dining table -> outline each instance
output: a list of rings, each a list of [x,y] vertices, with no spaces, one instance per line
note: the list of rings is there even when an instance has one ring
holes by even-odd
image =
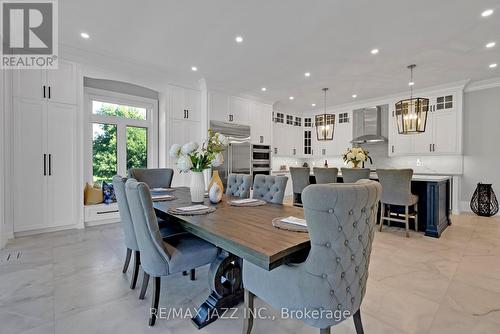
[[[307,232],[299,232],[278,228],[273,225],[272,221],[277,218],[293,217],[304,218],[303,209],[289,205],[267,203],[260,206],[233,206],[228,202],[235,199],[224,195],[220,203],[212,204],[207,197],[202,204],[216,208],[213,212],[200,215],[178,215],[169,210],[192,205],[190,195],[189,188],[185,187],[174,188],[172,192],[174,199],[166,201],[154,201],[153,204],[157,217],[169,221],[175,220],[188,232],[216,246],[220,249],[218,257],[210,266],[208,278],[211,292],[204,303],[200,306],[192,320],[196,327],[202,328],[216,320],[222,312],[239,304],[243,299],[242,269],[243,259],[269,271],[306,254],[310,248],[310,240]]]

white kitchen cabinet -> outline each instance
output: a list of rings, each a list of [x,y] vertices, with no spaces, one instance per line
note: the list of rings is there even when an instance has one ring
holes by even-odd
[[[222,93],[216,92],[210,92],[209,97],[210,120],[225,122],[229,122],[230,98],[228,95]]]
[[[273,123],[273,154],[276,156],[294,157],[298,158],[303,157],[303,128],[299,126],[290,125],[278,123]]]
[[[77,104],[77,69],[76,64],[70,62],[59,60],[59,69],[43,70],[17,70],[13,71],[13,97],[25,98],[70,104]]]
[[[262,104],[257,102],[253,102],[250,106],[250,111],[249,115],[251,131],[251,140],[252,144],[261,145],[271,145],[272,141],[272,106],[270,105]]]
[[[272,151],[275,156],[286,156],[288,151],[287,146],[288,146],[287,141],[288,138],[286,137],[287,133],[287,127],[285,124],[277,123],[273,123],[273,140]]]
[[[345,153],[348,148],[352,147],[353,132],[352,123],[352,111],[336,113],[336,121],[333,140],[330,151],[327,155],[334,156],[339,156]],[[342,115],[342,118],[339,116]]]
[[[170,90],[170,106],[171,110],[170,117],[174,119],[182,120],[186,120],[199,121],[201,117],[201,93],[196,90],[185,88],[172,86]]]
[[[201,128],[201,123],[196,121],[170,119],[170,123],[169,126],[170,130],[169,132],[170,136],[169,141],[172,145],[176,143],[182,145],[193,140],[201,145],[202,143]],[[189,186],[190,180],[189,173],[180,173],[175,164],[172,158],[169,158],[169,167],[174,169],[174,176],[172,182],[172,186]]]
[[[223,93],[211,91],[209,95],[210,120],[218,121],[243,125],[251,125],[250,118],[251,101],[245,99],[228,95]]]
[[[250,108],[250,101],[240,98],[232,96],[230,99],[230,105],[229,122],[242,125],[250,125],[249,119],[250,120],[249,116]]]
[[[14,232],[20,232],[76,224],[76,191],[78,182],[76,174],[76,106],[72,105],[15,97],[14,102],[14,187]]]

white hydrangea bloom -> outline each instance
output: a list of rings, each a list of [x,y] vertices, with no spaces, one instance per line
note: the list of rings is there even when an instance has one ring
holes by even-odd
[[[215,159],[211,162],[212,167],[217,167],[221,166],[224,162],[224,158],[222,153],[218,153],[215,157]]]
[[[177,159],[179,156],[181,152],[181,145],[179,144],[173,144],[170,149],[169,154],[171,158],[173,158]]]
[[[182,172],[186,172],[190,170],[193,166],[191,159],[187,156],[180,156],[177,162],[177,166],[180,171]]]
[[[199,144],[195,142],[188,142],[182,146],[182,153],[187,155],[195,151],[199,148]]]

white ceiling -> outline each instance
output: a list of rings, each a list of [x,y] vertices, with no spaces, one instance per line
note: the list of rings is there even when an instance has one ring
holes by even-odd
[[[416,89],[467,79],[478,80],[500,77],[500,67],[489,69],[489,63],[500,63],[500,0],[250,0],[181,0],[156,1],[150,0],[60,0],[60,40],[62,45],[135,63],[145,68],[193,82],[205,77],[209,86],[242,95],[256,96],[272,102],[279,101],[278,107],[302,111],[310,109],[313,101],[321,108],[323,102],[321,88],[330,87],[328,106],[352,102],[351,94],[357,94],[359,99],[367,99],[408,90],[409,73],[406,66],[412,63],[418,64],[415,74]],[[489,18],[482,18],[480,14],[486,8],[493,8],[497,11]],[[496,40],[497,47],[486,50],[485,43]],[[79,36],[82,31],[88,32],[92,38],[84,40]],[[238,34],[244,37],[243,44],[237,44],[234,39]],[[375,57],[369,53],[374,47],[381,50]],[[198,66],[198,72],[191,72],[192,65]],[[311,77],[305,79],[304,72],[311,72]],[[267,87],[265,94],[259,89]],[[287,98],[294,95],[294,102]]]

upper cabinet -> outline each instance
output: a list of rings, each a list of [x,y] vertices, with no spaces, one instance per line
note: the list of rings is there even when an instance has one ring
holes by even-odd
[[[237,97],[227,95],[227,94],[216,92],[210,92],[209,97],[210,120],[218,121],[243,125],[250,125],[250,111],[251,101]]]
[[[20,98],[27,98],[39,100],[45,100],[68,104],[77,104],[77,72],[75,63],[67,62],[60,59],[58,69],[44,70],[32,69],[34,70],[17,70],[13,71],[13,96]]]
[[[199,121],[201,118],[201,95],[200,91],[195,90],[191,89],[172,86],[170,90],[171,110],[171,118],[180,120],[184,120]]]
[[[272,105],[263,104],[256,102],[252,102],[250,105],[250,110],[249,115],[251,131],[251,140],[252,144],[263,145],[271,145],[272,141]]]
[[[463,94],[461,88],[460,90],[444,91],[437,93],[427,95],[430,101],[429,111],[427,117],[426,129],[424,133],[408,135],[402,135],[398,134],[396,119],[394,115],[394,105],[391,106],[391,117],[390,122],[389,155],[393,156],[400,155],[424,155],[447,154],[462,154],[462,148],[461,142],[462,138],[462,106]]]

